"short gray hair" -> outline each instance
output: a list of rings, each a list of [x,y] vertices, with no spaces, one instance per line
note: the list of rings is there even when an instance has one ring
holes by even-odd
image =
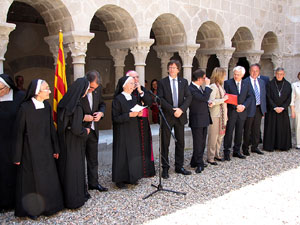
[[[240,66],[236,66],[235,68],[234,66],[233,72],[237,71],[241,71],[243,75],[244,75],[246,71],[244,67]]]
[[[277,69],[276,67],[275,73],[279,72],[280,71],[286,72],[285,71],[283,67],[278,67]]]

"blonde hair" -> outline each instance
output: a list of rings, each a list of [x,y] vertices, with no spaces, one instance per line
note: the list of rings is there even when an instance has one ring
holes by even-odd
[[[211,78],[211,84],[215,83],[218,84],[223,85],[224,79],[226,74],[226,70],[224,68],[220,67],[215,67],[213,71],[210,80]]]

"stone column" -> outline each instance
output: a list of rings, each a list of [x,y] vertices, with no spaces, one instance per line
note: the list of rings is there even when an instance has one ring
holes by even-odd
[[[210,55],[205,54],[197,52],[196,55],[196,57],[198,61],[199,65],[199,69],[200,69],[206,72],[208,60],[209,60]]]
[[[124,76],[124,71],[125,63],[124,65],[125,59],[125,58],[128,54],[128,49],[120,49],[110,48],[110,52],[113,57],[115,70],[115,89],[117,85],[119,79]]]
[[[5,23],[0,23],[0,73],[1,75],[4,71],[3,65],[3,61],[5,60],[4,56],[7,50],[7,46],[9,41],[9,34],[14,30],[16,26],[15,24]]]
[[[246,57],[249,63],[249,66],[253,65],[251,64],[259,63],[260,61],[261,55],[262,55],[264,51],[258,51],[256,52],[250,53],[246,55]]]
[[[272,53],[271,58],[274,68],[273,67],[274,72],[278,67],[282,67],[283,63],[282,55],[279,53]]]
[[[170,60],[170,59],[173,55],[173,53],[159,50],[154,49],[157,51],[157,55],[161,60],[161,69],[162,71],[161,78],[167,77],[168,75],[168,70],[167,65]]]
[[[76,32],[72,31],[65,34],[64,37],[65,43],[69,45],[68,46],[71,52],[71,55],[73,60],[72,65],[73,63],[74,77],[74,81],[78,78],[83,77],[85,74],[85,60],[87,48],[87,45],[94,36],[94,34],[92,33],[86,33]]]
[[[227,48],[219,50],[218,50],[216,55],[220,63],[220,67],[222,67],[226,70],[227,74],[227,78],[228,76],[228,66],[229,62],[232,57],[232,55],[235,50],[235,48]]]
[[[233,77],[233,70],[236,65],[238,61],[238,58],[236,57],[232,57],[229,64],[229,68],[228,71],[229,69],[229,74],[228,79],[234,78]]]
[[[183,77],[188,80],[188,84],[189,83],[191,82],[192,68],[193,67],[192,65],[193,59],[196,53],[196,52],[200,45],[190,45],[181,50],[179,50],[179,55],[181,56],[183,64]]]
[[[150,47],[154,42],[154,40],[150,39],[148,40],[139,40],[136,44],[131,47],[130,48],[132,54],[133,54],[135,61],[135,69],[139,75],[139,80],[141,85],[144,86],[145,78],[145,69],[146,63],[145,65],[146,58],[148,54]]]

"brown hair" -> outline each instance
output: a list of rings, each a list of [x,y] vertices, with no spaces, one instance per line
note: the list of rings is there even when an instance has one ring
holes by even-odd
[[[211,84],[214,83],[218,84],[223,85],[224,79],[225,74],[226,76],[226,70],[224,68],[220,67],[215,67],[213,71],[210,80],[211,78]]]
[[[297,77],[300,81],[300,71],[297,76]]]

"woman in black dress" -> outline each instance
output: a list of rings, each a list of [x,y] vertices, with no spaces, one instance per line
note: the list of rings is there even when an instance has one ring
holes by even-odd
[[[1,142],[0,149],[0,211],[5,210],[13,209],[15,204],[15,196],[16,174],[16,166],[12,162],[12,145],[14,141],[15,136],[13,133],[13,129],[19,107],[24,97],[24,92],[18,90],[10,76],[5,74],[1,74],[0,77],[0,144]]]
[[[291,102],[291,91],[292,93],[291,84],[284,78],[285,72],[283,68],[278,68],[275,72],[275,78],[267,84],[267,89],[268,111],[265,117],[264,135],[263,144],[263,149],[268,151],[281,150],[288,150],[292,147],[291,140],[291,130],[289,116],[288,112],[288,108]]]
[[[138,120],[137,116],[142,116],[142,111],[138,112],[132,112],[131,109],[137,104],[137,100],[135,96],[131,95],[134,89],[134,78],[126,76],[120,79],[119,83],[119,87],[123,87],[123,92],[117,90],[112,104],[113,135],[113,152],[112,175],[112,181],[115,182],[118,188],[126,188],[126,184],[136,184],[139,179],[143,177],[140,138]]]
[[[69,88],[67,92],[58,104],[57,115],[58,134],[61,151],[60,157],[58,161],[59,173],[63,189],[65,208],[73,209],[81,207],[90,196],[87,191],[85,180],[85,141],[91,129],[83,127],[83,121],[84,115],[82,106],[79,100],[86,95],[89,87],[89,83],[87,79],[83,78],[78,78]]]
[[[15,215],[19,217],[23,217],[27,216],[34,219],[41,215],[49,216],[63,209],[63,198],[55,161],[59,156],[59,146],[57,136],[52,117],[52,112],[50,104],[44,100],[49,99],[50,90],[47,82],[39,79],[31,82],[27,90],[25,98],[20,107],[16,121],[16,143],[13,161],[18,167],[16,191],[16,200]]]

